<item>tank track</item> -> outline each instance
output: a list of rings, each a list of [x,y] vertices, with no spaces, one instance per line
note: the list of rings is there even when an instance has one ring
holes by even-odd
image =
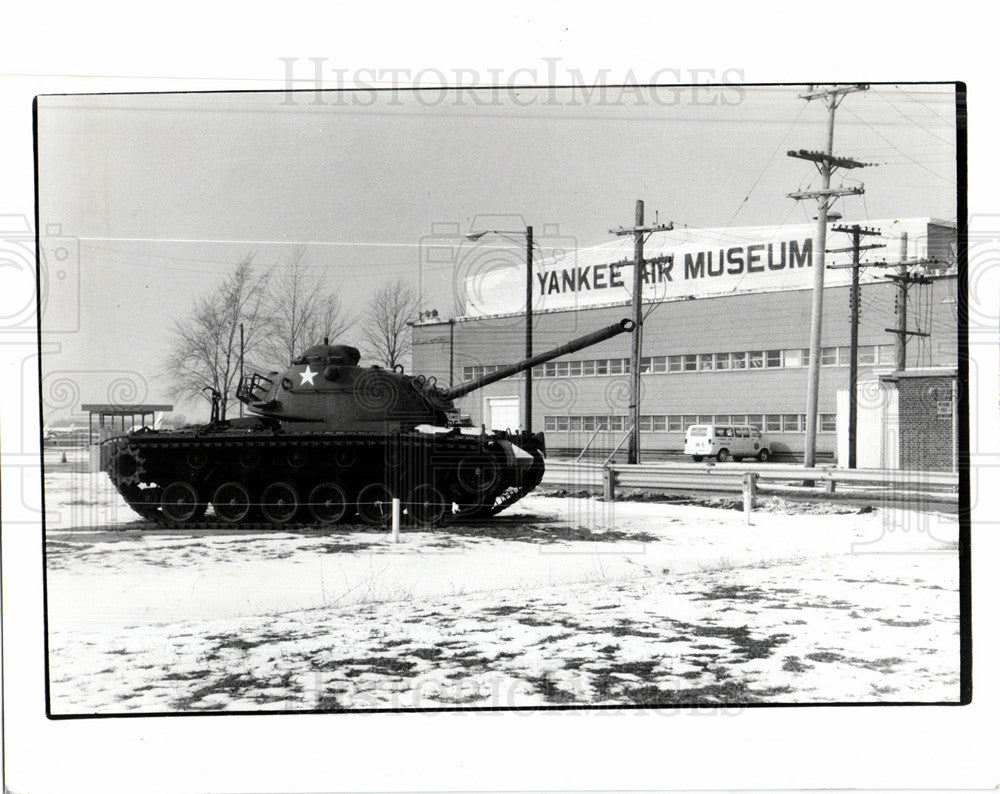
[[[113,484],[132,509],[145,519],[167,528],[292,529],[360,522],[375,526],[386,525],[391,518],[391,497],[398,494],[406,522],[426,526],[487,518],[510,506],[536,487],[545,473],[542,437],[515,433],[467,436],[455,430],[446,433],[392,432],[382,434],[290,433],[219,425],[173,431],[141,431],[107,441],[107,470]],[[512,443],[531,453],[530,463],[514,455]]]

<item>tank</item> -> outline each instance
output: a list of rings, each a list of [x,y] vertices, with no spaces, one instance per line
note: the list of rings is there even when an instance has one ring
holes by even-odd
[[[399,497],[405,518],[423,526],[495,516],[538,486],[545,471],[545,434],[513,430],[494,430],[462,424],[454,400],[489,384],[635,329],[632,320],[624,320],[479,378],[450,388],[439,387],[433,378],[405,374],[402,368],[361,367],[359,350],[343,344],[322,344],[309,347],[282,372],[246,376],[238,385],[237,396],[252,416],[165,431],[144,428],[105,441],[104,466],[117,490],[136,513],[165,527],[329,525],[353,520],[379,526],[390,521],[392,498]]]

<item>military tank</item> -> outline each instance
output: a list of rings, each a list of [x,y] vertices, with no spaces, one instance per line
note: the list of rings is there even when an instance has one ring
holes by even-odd
[[[489,384],[635,329],[632,320],[624,320],[532,357],[452,388],[440,388],[432,377],[406,375],[402,368],[359,367],[359,350],[339,343],[310,346],[282,372],[249,375],[239,383],[237,397],[253,416],[164,431],[143,428],[105,441],[105,468],[118,491],[138,514],[165,527],[327,525],[356,520],[376,526],[390,521],[392,498],[399,497],[407,518],[423,526],[494,516],[537,487],[544,473],[545,434],[462,425],[454,400]]]

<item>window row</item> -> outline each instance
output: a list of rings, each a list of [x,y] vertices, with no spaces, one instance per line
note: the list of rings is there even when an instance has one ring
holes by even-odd
[[[645,415],[640,417],[640,431],[685,433],[688,427],[698,424],[733,425],[747,425],[764,432],[805,433],[805,414],[760,414],[738,415],[722,415]],[[561,416],[545,416],[545,430],[549,432],[626,431],[630,426],[628,417],[623,415]],[[819,414],[819,432],[836,432],[836,414]]]
[[[809,349],[805,348],[717,353],[706,353],[645,357],[641,358],[641,372],[654,374],[777,368],[801,368],[809,366]],[[569,361],[555,361],[534,367],[532,373],[535,378],[602,376],[626,374],[630,372],[630,358],[612,358]],[[858,362],[860,366],[891,365],[895,364],[895,347],[891,345],[866,345],[858,347]],[[821,348],[821,366],[850,366],[850,346]],[[499,365],[467,366],[463,369],[463,380],[472,380],[500,369]]]

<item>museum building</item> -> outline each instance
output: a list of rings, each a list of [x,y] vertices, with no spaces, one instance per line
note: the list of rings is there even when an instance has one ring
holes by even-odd
[[[812,224],[720,229],[683,229],[651,236],[643,259],[659,261],[644,268],[641,417],[642,450],[646,461],[682,451],[686,427],[699,423],[749,424],[764,432],[778,460],[802,458],[804,440],[814,257]],[[914,411],[898,404],[900,301],[899,273],[906,273],[906,347],[906,377],[924,374],[936,384],[954,382],[957,374],[958,289],[955,224],[928,218],[859,222],[882,233],[863,239],[885,247],[862,255],[858,346],[859,420],[859,443],[859,465],[900,466],[900,437],[914,436],[898,423]],[[469,381],[524,358],[525,263],[514,256],[484,260],[459,247],[452,252],[458,279],[465,291],[463,317],[422,319],[413,326],[413,369],[449,386]],[[550,456],[611,452],[629,429],[630,335],[625,334],[532,368],[533,431],[544,430]],[[533,267],[533,352],[537,354],[631,316],[631,245],[613,244],[548,257],[543,236]],[[827,253],[823,308],[817,460],[835,461],[845,454],[851,325],[850,252]],[[522,427],[524,376],[514,376],[465,395],[456,405],[473,424],[500,429]],[[850,246],[849,234],[829,232],[827,251]],[[949,403],[951,415],[936,418],[952,428],[957,405]],[[953,459],[953,448],[936,457]],[[941,399],[930,413],[942,414]]]

